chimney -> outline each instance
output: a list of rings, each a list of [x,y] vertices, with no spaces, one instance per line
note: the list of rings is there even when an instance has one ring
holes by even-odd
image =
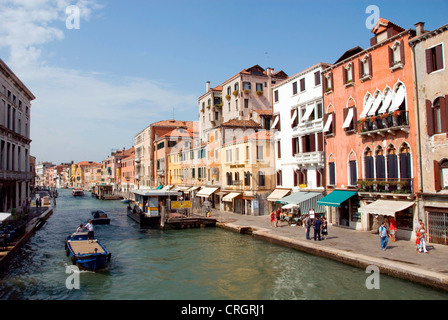
[[[270,67],[268,67],[267,66],[266,71],[267,76],[271,76],[273,73],[274,69]]]
[[[415,24],[416,31],[416,35],[419,36],[423,34],[424,32],[425,34],[424,29],[424,24],[426,23],[422,22],[419,22]]]
[[[207,81],[206,84],[206,92],[210,91],[210,81]]]

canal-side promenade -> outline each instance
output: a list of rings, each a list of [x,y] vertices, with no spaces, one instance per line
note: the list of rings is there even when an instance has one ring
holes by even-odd
[[[430,253],[417,253],[414,241],[400,240],[393,242],[389,239],[387,250],[381,250],[379,236],[370,232],[357,231],[350,229],[329,225],[327,238],[321,241],[305,240],[305,229],[300,226],[290,226],[284,221],[277,227],[270,227],[270,216],[250,216],[221,211],[212,211],[212,216],[218,220],[217,226],[238,232],[251,234],[253,237],[281,245],[287,246],[308,253],[328,258],[364,269],[371,265],[377,266],[381,273],[430,286],[448,291],[448,246],[433,244],[426,245]],[[309,234],[313,240],[313,229]]]

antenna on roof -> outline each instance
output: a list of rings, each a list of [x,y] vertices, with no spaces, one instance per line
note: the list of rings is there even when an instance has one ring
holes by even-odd
[[[173,121],[175,119],[174,114],[174,106],[173,108],[172,117]]]

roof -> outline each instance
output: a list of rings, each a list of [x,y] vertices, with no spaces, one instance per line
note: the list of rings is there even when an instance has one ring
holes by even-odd
[[[373,33],[378,34],[384,31],[389,27],[392,27],[399,32],[401,32],[405,30],[405,29],[395,24],[388,20],[381,18],[380,17],[374,26],[371,31]]]
[[[172,119],[170,120],[162,120],[151,124],[152,128],[153,126],[162,127],[182,127],[193,128],[194,124],[194,121],[181,121]]]
[[[261,125],[252,120],[245,120],[233,119],[221,124],[222,127],[248,127],[259,128],[260,126]]]
[[[229,141],[224,144],[225,145],[229,145],[235,143],[239,143],[252,140],[257,140],[255,141],[264,140],[271,140],[272,135],[271,134],[270,130],[259,130],[261,131],[253,132],[251,134],[236,138],[234,141]]]
[[[260,109],[256,109],[252,111],[255,112],[259,114],[260,115],[268,115],[272,116],[273,114],[273,110],[271,109],[266,110]]]
[[[161,138],[174,137],[189,137],[196,136],[198,135],[194,133],[190,130],[182,128],[176,128],[163,135],[158,138],[157,141],[163,139]]]
[[[346,59],[363,51],[365,50],[358,46],[355,47],[350,49],[345,52],[334,64],[336,64]]]

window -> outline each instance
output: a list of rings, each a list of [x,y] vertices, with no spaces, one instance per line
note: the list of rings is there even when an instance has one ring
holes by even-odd
[[[249,161],[250,159],[250,151],[249,146],[246,146],[246,158],[245,156],[246,161]]]
[[[236,162],[239,162],[240,161],[239,156],[239,148],[236,148],[235,151],[236,158]]]
[[[324,85],[325,93],[330,92],[333,90],[333,76],[331,72],[324,77]]]
[[[355,160],[350,160],[348,164],[349,180],[349,185],[353,186],[357,185],[357,161]]]
[[[313,133],[314,134],[310,134],[302,136],[301,152],[303,153],[314,152],[316,151],[315,140],[315,134]]]
[[[335,119],[335,113],[333,112],[329,113],[324,115],[324,123],[325,123],[323,131],[325,135],[334,135],[335,133],[335,125],[334,127]]]
[[[343,71],[343,77],[344,85],[347,86],[353,84],[354,78],[354,70],[353,65],[354,64],[350,63],[345,68]]]
[[[356,118],[356,109],[353,105],[352,107],[346,108],[343,110],[344,114],[344,120],[345,118],[343,125],[344,130],[348,132],[351,132],[355,130]]]
[[[277,171],[276,175],[277,185],[281,186],[282,184],[282,170],[278,170],[280,171]]]
[[[435,191],[439,191],[443,189],[448,189],[448,159],[443,159],[439,162],[435,160],[434,161],[434,173],[435,187]]]
[[[226,179],[227,185],[232,185],[232,173],[227,172],[226,175]]]
[[[245,171],[247,172],[244,172],[244,185],[246,186],[250,186],[250,179],[251,173],[249,171]]]
[[[317,86],[321,84],[321,73],[318,71],[314,73],[314,78],[315,86]]]
[[[370,148],[367,148],[365,152],[364,153],[364,175],[365,179],[373,179],[374,177],[374,161],[372,152]]]
[[[274,102],[278,102],[279,101],[279,97],[278,90],[275,90],[274,93]]]
[[[300,90],[301,92],[305,91],[305,78],[301,78],[303,79],[300,79]]]
[[[404,46],[404,41],[402,40],[401,42],[397,41],[391,46],[393,47],[389,47],[389,67],[393,70],[398,68],[402,68],[405,63]]]
[[[398,179],[398,160],[396,152],[396,150],[392,145],[387,151],[387,178],[390,179]]]
[[[448,96],[443,97],[438,97],[432,104],[430,100],[426,100],[427,132],[429,136],[436,134],[448,132]]]
[[[442,44],[441,44],[434,47],[430,48],[425,51],[426,57],[426,61],[427,71],[428,75],[430,73],[444,68],[443,57],[443,51]]]
[[[335,178],[336,180],[335,164],[334,162],[330,162],[328,163],[329,175],[329,185],[333,185],[332,186],[336,185]]]
[[[294,157],[298,151],[299,147],[299,139],[298,137],[294,137],[293,139],[292,137],[292,156]]]
[[[293,82],[295,83],[292,83],[292,94],[294,95],[298,93],[297,88],[297,82]]]
[[[263,146],[258,146],[256,147],[257,149],[257,161],[263,161],[264,157],[263,152]]]
[[[368,79],[371,79],[373,73],[372,68],[372,57],[369,53],[369,55],[365,55],[363,59],[362,60],[358,60],[359,76],[362,82]]]
[[[384,151],[382,148],[378,148],[376,151],[375,156],[375,165],[376,179],[385,179],[386,175],[385,174],[385,162]]]
[[[232,150],[226,150],[226,163],[231,163],[232,161]]]
[[[244,99],[244,108],[249,108],[249,99]]]
[[[256,83],[256,91],[261,92],[263,92],[263,84],[261,83]]]
[[[264,187],[266,185],[265,180],[265,173],[263,171],[259,171],[258,174],[258,186],[260,187]]]
[[[280,159],[281,159],[281,145],[280,141],[277,141],[277,158]]]
[[[410,150],[409,146],[406,144],[401,147],[399,156],[400,166],[400,179],[402,180],[411,179],[411,157]]]
[[[251,83],[249,82],[243,82],[243,90],[251,90]]]

